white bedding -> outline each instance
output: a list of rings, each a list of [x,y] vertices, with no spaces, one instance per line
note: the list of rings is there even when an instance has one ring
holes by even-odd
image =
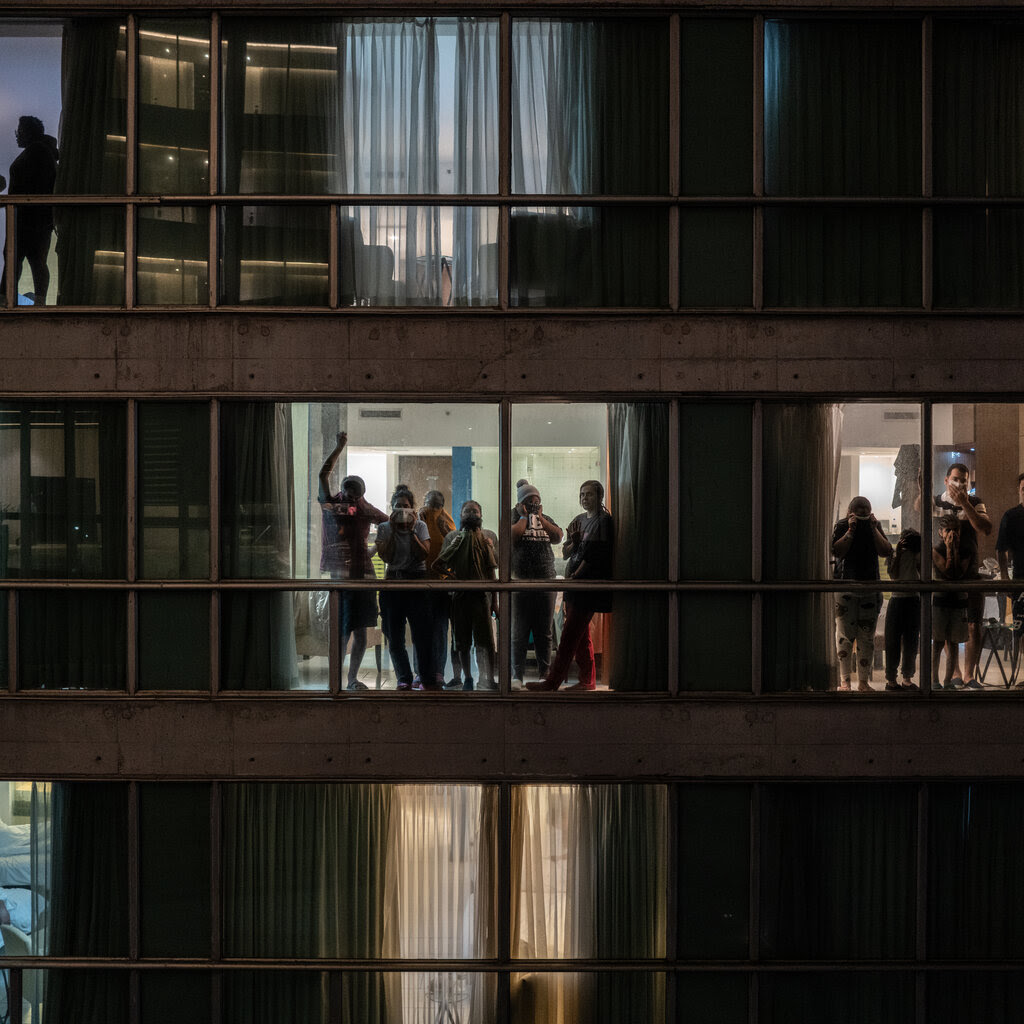
[[[25,933],[30,933],[32,929],[32,894],[29,889],[21,888],[8,888],[0,887],[0,900],[5,904],[13,925]],[[36,897],[40,914],[45,908],[45,900],[41,895]]]
[[[29,853],[31,839],[30,832],[31,828],[30,824],[14,825],[9,825],[0,820],[0,857],[10,856]]]

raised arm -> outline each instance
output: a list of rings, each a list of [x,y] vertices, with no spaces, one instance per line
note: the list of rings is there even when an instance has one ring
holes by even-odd
[[[338,432],[337,437],[337,442],[335,447],[325,460],[319,474],[319,482],[318,501],[322,503],[330,501],[332,494],[330,483],[330,476],[334,469],[347,442],[347,432]]]

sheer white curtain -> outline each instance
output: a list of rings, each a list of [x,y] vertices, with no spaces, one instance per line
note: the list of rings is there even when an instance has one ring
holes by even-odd
[[[387,842],[387,877],[385,903],[392,911],[385,925],[384,948],[386,956],[413,958],[482,958],[495,955],[495,850],[496,790],[492,787],[442,785],[402,785],[394,787],[395,801]],[[449,1011],[459,1019],[485,1023],[494,1019],[494,987],[488,974],[437,971],[404,974],[388,987],[388,1024],[432,1024]]]

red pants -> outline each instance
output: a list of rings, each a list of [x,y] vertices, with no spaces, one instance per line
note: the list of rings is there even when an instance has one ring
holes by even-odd
[[[593,610],[585,607],[581,608],[567,596],[563,602],[565,616],[559,645],[551,664],[547,678],[560,684],[567,679],[570,665],[574,659],[579,667],[579,680],[585,687],[596,683],[594,652],[589,626],[594,614]]]

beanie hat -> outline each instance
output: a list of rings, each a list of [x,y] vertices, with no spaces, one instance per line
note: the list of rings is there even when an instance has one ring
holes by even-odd
[[[517,503],[523,503],[527,497],[533,496],[540,497],[539,491],[525,480],[517,489]]]

